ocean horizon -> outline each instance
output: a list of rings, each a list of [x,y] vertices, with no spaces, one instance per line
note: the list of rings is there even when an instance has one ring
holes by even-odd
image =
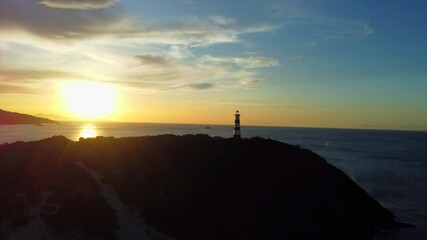
[[[76,140],[80,137],[113,136],[111,137],[144,136],[139,134],[155,135],[162,134],[206,134],[214,136],[233,137],[233,124],[190,123],[174,123],[152,122],[124,122],[103,120],[89,121],[83,121],[65,120],[52,124],[48,123],[42,124],[32,124],[0,125],[0,144],[13,141],[29,141],[38,140],[52,136],[57,135],[62,132],[64,134],[60,134],[72,140]],[[266,125],[244,125],[243,128],[250,131],[245,131],[241,137],[254,137],[253,130],[257,128],[275,128],[273,129],[329,130],[359,131],[412,132],[427,133],[427,129],[420,128],[412,129],[373,128],[339,127],[314,127],[292,126]],[[134,127],[133,135],[127,135],[129,127]],[[204,129],[211,129],[213,126],[217,131],[200,131]],[[171,132],[164,132],[165,128],[171,130]],[[183,132],[183,130],[189,130],[192,132]],[[29,134],[27,135],[19,134],[24,132]],[[225,128],[228,128],[228,136]]]

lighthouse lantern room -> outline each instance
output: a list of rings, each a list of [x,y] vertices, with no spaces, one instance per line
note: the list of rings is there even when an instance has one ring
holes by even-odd
[[[238,110],[237,109],[235,116],[235,124],[233,134],[235,138],[241,138],[240,127],[240,114]]]

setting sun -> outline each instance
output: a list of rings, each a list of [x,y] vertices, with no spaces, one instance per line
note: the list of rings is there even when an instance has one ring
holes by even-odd
[[[110,85],[100,83],[88,82],[71,82],[65,83],[62,87],[62,95],[65,101],[65,103],[68,109],[75,117],[80,118],[102,118],[106,117],[113,112],[115,104],[116,98],[114,88]]]

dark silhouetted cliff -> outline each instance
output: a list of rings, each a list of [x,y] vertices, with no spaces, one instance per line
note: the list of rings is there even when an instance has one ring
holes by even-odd
[[[33,124],[38,125],[46,123],[58,123],[58,122],[45,118],[36,117],[31,115],[12,112],[6,111],[0,109],[0,125],[7,125],[28,124]]]
[[[146,224],[175,239],[329,239],[368,239],[380,228],[395,227],[400,225],[393,220],[393,214],[384,208],[342,172],[311,151],[276,141],[258,138],[246,139],[234,139],[214,138],[204,135],[188,135],[184,136],[162,135],[149,137],[82,139],[78,142],[73,142],[63,137],[54,137],[39,141],[25,143],[21,142],[0,145],[0,220],[3,226],[0,232],[0,238],[10,236],[38,219],[52,236],[88,236],[94,239],[118,239],[120,228],[117,211],[102,194],[101,185],[105,184],[114,188],[129,211],[144,220],[141,225]],[[94,176],[84,166],[102,177],[102,184],[94,180]]]

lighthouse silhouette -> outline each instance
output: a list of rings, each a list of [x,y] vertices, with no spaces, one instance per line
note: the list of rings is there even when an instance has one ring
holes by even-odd
[[[235,124],[233,134],[234,138],[241,138],[240,127],[240,114],[238,110],[237,109],[235,116]]]

